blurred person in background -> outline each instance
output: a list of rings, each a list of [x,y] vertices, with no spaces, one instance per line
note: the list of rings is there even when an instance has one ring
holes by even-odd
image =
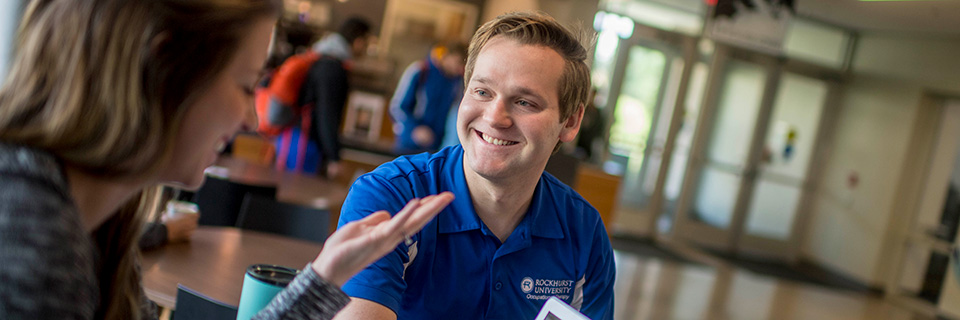
[[[189,241],[193,233],[198,226],[199,216],[199,210],[194,203],[186,203],[177,198],[181,197],[187,198],[194,193],[170,187],[161,187],[158,195],[154,196],[159,207],[149,209],[158,213],[146,223],[138,242],[140,250],[149,250],[161,247],[169,243],[173,243]]]
[[[594,145],[597,140],[603,138],[603,131],[605,127],[605,121],[602,114],[595,104],[594,100],[597,92],[597,88],[592,88],[591,92],[589,96],[588,103],[585,108],[579,136],[576,143],[575,153],[581,160],[590,161],[593,155]]]
[[[399,154],[409,154],[423,152],[436,152],[447,135],[447,118],[452,115],[455,123],[455,113],[463,91],[463,74],[467,47],[458,43],[435,44],[426,59],[413,62],[402,75],[390,104],[390,113],[394,122],[394,132],[396,136],[395,151]],[[455,129],[449,132],[451,136],[456,136]]]
[[[154,319],[156,308],[144,296],[139,273],[137,243],[154,189],[160,182],[196,188],[204,181],[203,169],[211,164],[232,136],[255,125],[253,90],[261,71],[274,26],[283,9],[280,0],[40,0],[30,2],[23,16],[11,72],[0,90],[0,199],[0,260],[5,263],[0,275],[0,319]],[[359,270],[397,246],[407,234],[415,233],[453,198],[450,193],[414,200],[393,218],[385,210],[339,230],[330,237],[316,258],[257,317],[261,319],[292,318],[328,319],[349,301],[338,287]]]
[[[149,222],[145,225],[144,229],[138,241],[138,245],[140,249],[145,250],[156,248],[169,243],[188,241],[196,229],[198,225],[199,214],[183,214],[174,216],[163,214],[159,221]]]
[[[371,30],[370,23],[363,18],[351,17],[342,24],[336,33],[328,34],[311,47],[320,57],[310,68],[301,89],[299,105],[309,104],[313,106],[312,128],[309,137],[319,146],[319,172],[328,177],[335,177],[340,174],[340,149],[339,132],[345,106],[349,91],[348,73],[354,60],[363,57],[367,50]]]
[[[370,30],[369,23],[359,18],[350,18],[342,24],[338,32],[329,34],[315,44],[312,50],[305,50],[285,59],[270,75],[270,79],[258,94],[257,108],[260,118],[258,131],[263,135],[275,138],[276,156],[276,166],[278,170],[319,174],[335,178],[339,173],[340,148],[339,129],[345,103],[349,92],[348,73],[353,60],[362,56],[365,51]]]
[[[312,132],[314,108],[312,104],[302,102],[301,90],[311,66],[321,57],[312,51],[306,51],[287,58],[273,68],[269,67],[271,63],[277,63],[275,59],[268,60],[263,86],[256,89],[256,107],[259,121],[257,130],[261,135],[275,140],[275,163],[277,170],[301,173],[317,173],[320,162],[319,148]]]

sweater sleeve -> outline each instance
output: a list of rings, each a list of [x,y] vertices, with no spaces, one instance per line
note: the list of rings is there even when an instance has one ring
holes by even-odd
[[[351,300],[346,294],[334,285],[327,282],[314,272],[312,267],[308,264],[298,276],[282,291],[274,299],[267,307],[252,318],[258,320],[290,319],[330,319]]]
[[[0,261],[4,261],[0,273],[0,319],[93,319],[100,293],[95,276],[93,246],[80,225],[79,216],[71,202],[51,181],[3,170],[3,159],[0,159],[0,203]]]

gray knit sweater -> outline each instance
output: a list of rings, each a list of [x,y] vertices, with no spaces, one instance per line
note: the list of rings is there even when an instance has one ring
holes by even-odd
[[[83,232],[78,213],[69,193],[68,185],[60,166],[51,154],[33,149],[0,143],[0,319],[92,319],[99,306],[99,287],[95,272],[97,256],[92,239]],[[349,298],[336,286],[326,283],[308,267],[263,311],[255,319],[329,319],[349,302]],[[157,317],[150,303],[144,303],[143,311],[145,315]]]

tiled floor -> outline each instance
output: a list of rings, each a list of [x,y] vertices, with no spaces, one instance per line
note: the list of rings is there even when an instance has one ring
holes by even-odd
[[[677,319],[868,319],[875,320],[892,319],[930,319],[915,314],[878,296],[791,281],[760,275],[719,262],[704,264],[680,263],[619,251],[616,255],[617,270],[615,320]]]

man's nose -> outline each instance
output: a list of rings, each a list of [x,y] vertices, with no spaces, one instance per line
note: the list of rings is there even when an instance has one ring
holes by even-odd
[[[505,128],[512,126],[512,117],[509,102],[507,99],[499,98],[494,101],[492,106],[485,111],[484,115],[484,119],[494,127]]]

